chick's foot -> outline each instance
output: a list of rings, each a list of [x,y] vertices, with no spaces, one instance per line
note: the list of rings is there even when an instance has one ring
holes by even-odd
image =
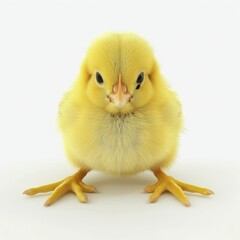
[[[62,180],[61,181],[46,185],[41,186],[36,188],[32,188],[25,191],[23,193],[30,196],[40,193],[49,192],[49,191],[53,191],[49,198],[47,200],[44,205],[49,206],[55,202],[66,193],[71,191],[75,193],[77,197],[82,203],[86,203],[88,200],[87,196],[83,193],[86,192],[91,193],[96,192],[96,189],[92,186],[86,184],[82,182],[82,180],[86,175],[89,171],[81,169],[77,173]]]
[[[190,203],[183,191],[191,192],[194,193],[198,193],[207,196],[213,194],[213,191],[212,191],[208,189],[196,186],[181,182],[169,176],[168,176],[159,169],[157,170],[153,170],[154,175],[156,176],[158,180],[157,183],[153,184],[154,185],[149,185],[145,188],[145,192],[150,193],[152,193],[149,198],[149,202],[152,203],[156,202],[158,200],[162,193],[166,192],[164,191],[169,191],[186,206],[190,206]]]

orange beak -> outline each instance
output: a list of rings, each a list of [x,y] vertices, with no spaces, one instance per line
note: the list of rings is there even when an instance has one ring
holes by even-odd
[[[112,103],[113,103],[119,108],[123,107],[127,102],[130,102],[130,100],[132,97],[132,96],[127,90],[127,86],[122,82],[121,78],[121,74],[119,74],[119,78],[117,83],[113,86],[113,91],[112,93],[108,95],[108,97]]]

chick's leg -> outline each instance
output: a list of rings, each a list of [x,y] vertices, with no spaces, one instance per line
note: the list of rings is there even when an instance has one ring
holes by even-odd
[[[86,176],[89,171],[89,170],[82,169],[77,172],[77,173],[62,180],[51,184],[41,186],[36,188],[32,188],[25,191],[24,190],[24,194],[31,196],[36,194],[41,193],[52,191],[53,191],[49,198],[47,200],[44,205],[49,206],[66,193],[71,191],[75,193],[78,199],[83,203],[87,202],[87,197],[84,193],[84,192],[93,193],[91,192],[96,192],[96,190],[93,186],[87,185],[81,181]]]
[[[208,189],[196,186],[181,182],[169,176],[168,176],[159,169],[154,169],[156,170],[152,170],[154,174],[157,178],[158,180],[156,184],[150,185],[145,188],[145,192],[150,193],[152,193],[149,198],[149,202],[152,203],[156,202],[159,198],[163,192],[168,191],[170,192],[186,206],[190,206],[190,203],[183,191],[191,192],[195,193],[199,193],[206,196],[213,194],[213,191],[212,191]]]

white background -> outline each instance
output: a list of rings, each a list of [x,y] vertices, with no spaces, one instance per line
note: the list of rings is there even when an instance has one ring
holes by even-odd
[[[240,239],[240,156],[239,152],[240,120],[239,108],[240,98],[240,1],[192,1],[157,1],[149,0],[105,1],[70,1],[29,1],[0,1],[0,169],[0,239],[56,239],[77,237],[77,239],[178,239]],[[48,194],[29,198],[20,193],[27,188],[52,182],[63,178],[77,171],[66,160],[56,122],[57,108],[62,95],[71,85],[79,71],[80,65],[89,44],[94,37],[109,31],[119,32],[130,31],[140,34],[151,43],[164,75],[171,85],[178,93],[183,105],[186,129],[182,136],[178,158],[174,166],[166,172],[183,181],[208,187],[215,191],[215,195],[210,198],[188,195],[192,204],[190,208],[183,207],[171,194],[164,194],[156,204],[147,204],[148,195],[143,193],[143,188],[156,180],[149,172],[130,177],[122,178],[107,176],[101,173],[90,173],[85,182],[95,185],[100,193],[88,195],[90,201],[87,205],[79,203],[73,194],[69,194],[47,209],[42,206]]]

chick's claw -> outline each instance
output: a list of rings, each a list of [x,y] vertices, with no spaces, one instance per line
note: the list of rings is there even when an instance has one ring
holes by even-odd
[[[89,200],[88,199],[84,192],[91,193],[96,192],[96,190],[93,186],[89,185],[86,184],[82,182],[83,177],[87,174],[87,171],[81,170],[80,171],[73,175],[64,179],[61,181],[46,185],[41,186],[36,188],[32,188],[25,191],[24,190],[24,194],[31,196],[36,194],[41,193],[52,191],[53,191],[49,198],[47,200],[44,205],[49,206],[55,202],[61,197],[68,192],[72,192],[71,191],[75,193],[80,202],[85,203]]]
[[[158,200],[162,193],[166,192],[164,191],[169,191],[186,206],[190,206],[190,203],[183,191],[193,192],[194,193],[198,193],[207,196],[213,194],[213,191],[209,190],[210,189],[203,188],[185,183],[179,181],[165,174],[160,170],[154,171],[154,173],[158,180],[158,182],[152,185],[150,185],[145,188],[145,192],[150,193],[152,193],[149,198],[149,202],[152,203],[156,202]]]

